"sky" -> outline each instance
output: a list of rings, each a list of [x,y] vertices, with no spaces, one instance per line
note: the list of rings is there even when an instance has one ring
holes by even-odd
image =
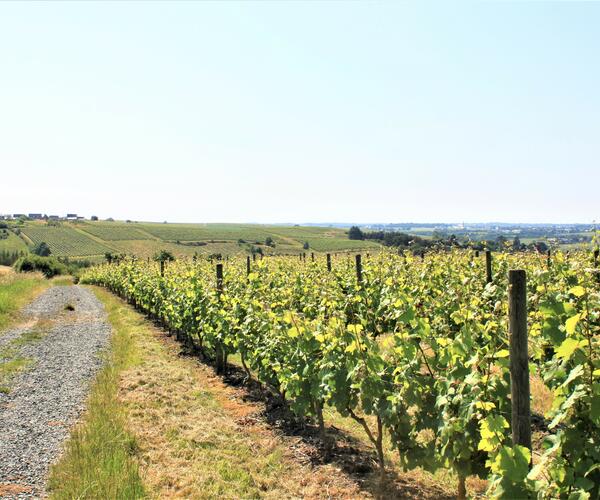
[[[146,2],[0,2],[0,213],[38,212],[61,215],[68,212],[120,219],[192,222],[528,222],[587,223],[600,220],[600,2],[427,2],[374,1]]]

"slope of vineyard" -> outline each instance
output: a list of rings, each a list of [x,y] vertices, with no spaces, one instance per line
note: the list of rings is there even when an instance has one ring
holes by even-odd
[[[128,225],[119,225],[112,223],[95,222],[97,223],[78,224],[78,227],[86,232],[103,240],[109,241],[128,240],[146,240],[151,238],[151,236],[133,227],[129,227]]]
[[[328,442],[324,408],[355,420],[372,443],[383,471],[385,464],[384,445],[395,450],[402,468],[451,469],[459,478],[459,497],[465,497],[465,478],[473,475],[488,479],[489,495],[505,498],[547,497],[597,498],[600,493],[600,295],[598,273],[589,254],[583,252],[569,256],[558,253],[550,260],[535,254],[499,254],[494,257],[493,280],[487,284],[484,260],[468,252],[452,252],[419,258],[382,253],[363,260],[363,266],[357,269],[349,258],[333,258],[332,272],[328,272],[323,258],[303,263],[296,258],[273,257],[255,262],[248,276],[244,259],[225,262],[223,278],[216,277],[214,265],[203,260],[172,263],[162,278],[156,265],[130,261],[94,268],[82,280],[106,286],[169,326],[185,342],[203,350],[222,373],[228,355],[236,354],[250,374],[283,395],[297,415],[313,418],[320,426],[323,443]],[[538,417],[539,444],[532,449],[511,443],[511,413],[510,342],[508,330],[507,273],[510,268],[525,269],[528,279],[529,366],[532,380],[540,387],[535,394],[551,396],[552,405],[533,405],[551,409]]]
[[[0,238],[0,252],[4,251],[11,252],[27,252],[27,246],[23,240],[18,236],[11,231],[7,231],[7,236],[4,238]]]
[[[70,227],[64,226],[57,227],[37,225],[27,225],[22,228],[22,232],[35,244],[45,242],[50,248],[52,255],[69,257],[78,256],[87,256],[102,255],[106,252],[113,251],[113,249]]]

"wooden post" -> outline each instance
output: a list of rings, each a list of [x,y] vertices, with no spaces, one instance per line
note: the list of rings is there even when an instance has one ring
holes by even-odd
[[[315,260],[314,252],[311,252],[311,259],[313,263]]]
[[[421,255],[421,260],[424,261],[425,257],[425,252],[423,251],[421,251],[420,257]]]
[[[492,273],[492,255],[490,250],[486,250],[485,254],[486,262],[486,282],[490,284],[493,280]]]
[[[479,250],[476,250],[475,253],[475,257],[478,258],[479,258],[480,252],[479,254]]]
[[[217,292],[219,296],[222,294],[223,290],[223,264],[219,262],[216,266],[217,289]]]
[[[331,254],[328,253],[326,256],[327,262],[327,268],[328,272],[331,272],[332,268],[331,259]]]
[[[361,254],[357,254],[355,257],[356,267],[357,281],[359,285],[362,284],[362,269]]]
[[[531,427],[528,341],[527,320],[526,272],[522,270],[509,270],[509,323],[510,345],[510,369],[512,416],[512,437],[513,445],[520,445],[531,449]]]
[[[250,256],[247,256],[246,266],[247,274],[248,275],[249,275],[251,271]]]
[[[550,268],[551,266],[551,251],[549,248],[547,251],[547,267]]]
[[[224,348],[221,342],[217,342],[215,346],[215,361],[217,374],[222,374],[225,370],[225,353]],[[221,300],[221,296],[223,292],[223,264],[219,262],[216,266],[216,289],[219,301]]]
[[[252,253],[252,258],[253,262],[256,261],[256,254],[254,253]]]
[[[164,260],[160,260],[160,273],[161,277],[164,277],[164,272],[165,264]]]

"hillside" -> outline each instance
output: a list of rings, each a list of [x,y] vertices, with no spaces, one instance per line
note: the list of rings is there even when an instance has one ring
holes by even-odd
[[[21,228],[20,238],[13,233],[9,239],[0,241],[0,250],[18,248],[22,250],[39,242],[47,242],[54,256],[76,258],[100,258],[107,252],[132,254],[142,258],[151,256],[164,248],[177,256],[219,253],[229,255],[251,252],[253,248],[268,254],[295,254],[305,251],[304,244],[308,242],[308,252],[338,252],[380,247],[376,242],[349,240],[344,229],[325,227],[284,226],[249,224],[188,224],[143,222],[137,223],[98,221],[80,222],[64,222],[57,226],[51,226],[43,222],[26,222]],[[273,246],[265,245],[268,238],[272,240]]]

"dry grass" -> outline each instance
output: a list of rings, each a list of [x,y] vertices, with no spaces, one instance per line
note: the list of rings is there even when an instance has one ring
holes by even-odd
[[[143,475],[148,490],[154,498],[364,498],[369,496],[359,490],[357,485],[334,465],[312,467],[297,460],[290,444],[253,415],[259,412],[258,406],[240,401],[237,390],[227,386],[206,366],[199,364],[197,360],[179,355],[179,345],[167,338],[160,332],[147,325],[136,333],[135,340],[143,363],[123,374],[120,396],[129,414],[129,425],[136,435],[144,470]]]
[[[531,407],[532,412],[536,413],[543,416],[552,408],[553,395],[552,391],[546,386],[541,378],[538,375],[530,377]]]

